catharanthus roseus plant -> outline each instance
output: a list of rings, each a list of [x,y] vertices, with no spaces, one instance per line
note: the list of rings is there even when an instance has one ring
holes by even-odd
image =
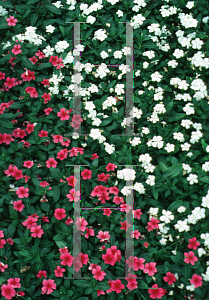
[[[204,300],[209,298],[209,264],[207,259],[209,251],[208,219],[209,215],[209,158],[208,131],[209,97],[208,93],[209,59],[208,55],[209,9],[207,1],[130,1],[126,2],[114,0],[80,3],[73,1],[22,0],[12,1],[0,2],[0,170],[0,291],[2,300],[20,298],[27,300],[58,299],[64,300],[95,299],[193,299]]]

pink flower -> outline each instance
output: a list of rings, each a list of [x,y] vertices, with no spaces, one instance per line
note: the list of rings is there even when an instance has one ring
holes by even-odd
[[[42,270],[44,271],[40,270],[39,270],[38,274],[36,276],[39,278],[45,277],[46,278],[47,277],[46,272],[47,271]]]
[[[155,298],[160,299],[163,295],[164,297],[164,292],[162,288],[158,288],[158,286],[159,285],[156,284],[152,285],[152,287],[154,289],[148,289],[149,295],[150,293],[150,298],[153,299],[157,299]]]
[[[33,124],[27,124],[26,129],[27,133],[29,134],[33,132],[35,125]]]
[[[77,225],[77,229],[83,231],[83,233],[86,229],[86,225],[88,225],[88,223],[84,218],[80,217],[79,219],[78,217],[75,223]]]
[[[10,89],[14,86],[17,84],[15,84],[16,80],[15,78],[11,78],[7,77],[6,80],[7,81],[3,84],[6,86]]]
[[[29,193],[26,193],[30,190],[28,188],[24,188],[24,186],[23,186],[19,187],[19,188],[16,192],[16,193],[18,196],[18,198],[22,198],[26,197],[26,199],[29,195]]]
[[[102,232],[104,231],[100,230],[98,233],[98,235],[96,236],[99,240],[100,238],[100,242],[103,242],[107,240],[107,242],[110,238],[110,236],[109,231]]]
[[[78,191],[75,192],[74,188],[73,190],[72,188],[69,192],[72,194],[67,194],[66,196],[69,200],[70,202],[75,201],[76,202],[80,200],[80,192]]]
[[[61,255],[60,258],[62,260],[61,265],[65,265],[63,266],[68,265],[70,267],[72,266],[73,262],[73,256],[69,253],[65,253]]]
[[[16,55],[22,52],[23,51],[19,49],[21,49],[21,45],[18,44],[17,46],[17,44],[13,46],[15,47],[12,49],[12,53],[14,53]]]
[[[13,245],[13,243],[14,243],[12,238],[9,238],[5,241],[11,245]],[[21,201],[21,200],[20,199],[20,201]]]
[[[93,160],[97,158],[98,158],[100,157],[96,154],[98,153],[93,153],[95,154],[92,154],[91,160]]]
[[[30,161],[25,161],[23,165],[23,166],[28,168],[29,170],[34,164],[34,162],[29,160]]]
[[[163,277],[164,281],[169,283],[168,284],[168,285],[172,285],[175,281],[176,283],[176,280],[175,275],[170,272],[167,272],[165,277]]]
[[[112,171],[116,170],[114,169],[117,168],[117,165],[110,163],[108,163],[106,167],[107,172]]]
[[[20,278],[18,278],[14,277],[16,278],[11,278],[6,281],[13,286],[15,288],[21,288],[21,284],[18,282],[20,282]]]
[[[198,242],[196,237],[194,237],[191,239],[190,237],[188,247],[190,249],[196,250],[198,247],[199,245],[200,247],[200,242]]]
[[[81,175],[84,180],[91,179],[92,175],[91,177],[92,171],[91,170],[85,169],[81,172]]]
[[[22,204],[22,200],[17,200],[19,201],[13,201],[13,208],[18,211],[20,212],[26,207],[24,206],[26,205]]]
[[[56,278],[57,277],[63,277],[63,273],[65,272],[65,269],[60,266],[57,266],[57,269],[54,270]]]
[[[122,285],[121,280],[117,279],[118,280],[112,281],[112,287],[111,287],[113,291],[115,291],[117,294],[122,292],[120,291],[125,288],[123,284]]]
[[[156,218],[152,217],[150,222],[148,222],[148,226],[147,227],[148,229],[146,230],[151,231],[154,229],[158,229],[159,228],[158,223],[161,221],[154,219]]]
[[[198,259],[195,255],[194,257],[194,252],[190,251],[189,251],[189,253],[184,252],[184,256],[187,257],[183,260],[188,264],[191,263],[191,265],[194,265],[196,260],[197,262],[198,260]]]
[[[153,276],[156,272],[157,274],[157,269],[155,268],[156,264],[155,262],[149,262],[151,263],[147,263],[146,262],[145,267],[143,271],[144,273],[148,273],[149,276]]]
[[[54,158],[49,158],[46,162],[46,167],[48,168],[52,168],[50,167],[55,168],[56,168],[58,163]]]
[[[190,281],[191,284],[194,284],[195,288],[201,287],[202,285],[202,277],[196,274],[195,273],[192,277],[192,279]]]
[[[0,268],[1,272],[5,272],[5,268],[6,270],[8,268],[8,264],[3,264],[1,261],[0,263]]]
[[[110,214],[112,214],[111,210],[109,209],[111,208],[107,208],[103,210],[103,215],[107,215],[109,218]]]
[[[50,279],[46,280],[45,278],[43,281],[43,283],[42,292],[40,293],[45,294],[45,293],[47,294],[51,294],[53,291],[53,289],[56,289],[56,283],[55,285],[54,280]]]
[[[114,266],[117,260],[115,256],[116,255],[113,255],[111,251],[107,249],[106,254],[102,254],[102,259],[103,259],[105,264],[109,264],[113,266]]]
[[[62,118],[60,118],[61,121],[68,120],[69,120],[70,117],[69,114],[68,110],[65,110],[65,108],[60,109],[60,112],[57,113],[57,116]]]
[[[11,16],[5,20],[8,22],[8,26],[15,26],[17,22],[17,19],[14,18],[14,16]]]
[[[31,236],[35,238],[37,238],[35,237],[41,238],[41,237],[44,233],[45,232],[41,229],[41,225],[39,225],[35,227],[31,227],[31,232],[32,232]]]
[[[66,216],[65,212],[66,212],[64,208],[59,208],[55,209],[54,215],[56,219],[60,220],[65,218]]]
[[[92,274],[95,274],[93,277],[97,280],[101,281],[105,278],[103,277],[107,274],[103,271],[101,271],[101,267],[99,266],[95,266],[97,267],[92,270]]]
[[[7,299],[9,300],[13,298],[12,297],[16,296],[15,295],[15,293],[14,286],[12,286],[11,284],[5,285],[4,283],[1,287],[2,292],[2,296],[3,296]]]
[[[100,295],[104,295],[106,293],[102,290],[97,290],[97,294],[98,298]]]

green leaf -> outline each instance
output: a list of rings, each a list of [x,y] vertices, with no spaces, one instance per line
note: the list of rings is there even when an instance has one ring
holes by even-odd
[[[209,176],[205,176],[203,177],[202,177],[199,179],[200,181],[205,183],[209,183]]]
[[[161,171],[164,173],[167,171],[168,167],[164,156],[160,155],[158,157],[157,155],[157,160],[159,164]]]
[[[14,9],[14,6],[12,2],[10,1],[0,1],[0,6],[7,8]]]
[[[45,202],[42,202],[41,205],[42,210],[47,211],[45,212],[49,212],[50,208],[50,207],[49,203]]]
[[[179,208],[182,204],[183,203],[182,200],[177,200],[175,201],[171,204],[168,206],[167,210],[169,211],[173,211]]]
[[[82,287],[84,288],[89,287],[91,286],[91,282],[86,280],[76,280],[72,282],[77,286]]]
[[[109,118],[104,118],[106,119],[102,120],[101,126],[105,126],[112,122],[113,120],[113,118],[111,117],[107,117]]]
[[[0,126],[4,128],[13,128],[13,123],[12,125],[11,121],[5,119],[1,119],[0,122]]]
[[[178,252],[177,253],[175,256],[171,256],[171,259],[174,263],[175,264],[178,266],[182,266],[184,262],[183,259],[184,257],[182,253]]]
[[[98,282],[97,287],[98,289],[106,291],[107,290],[110,288],[108,284],[105,282]]]
[[[1,276],[0,279],[0,285],[7,280],[6,278]]]
[[[155,188],[151,188],[153,189],[151,190],[154,198],[155,198],[156,201],[158,198],[158,192]]]
[[[177,176],[182,170],[182,164],[178,164],[180,165],[176,165],[171,167],[167,169],[165,174],[162,175],[164,176],[162,176],[164,179],[168,177],[170,178],[168,179],[171,179]]]
[[[52,64],[49,62],[45,63],[42,63],[42,64],[38,66],[37,70],[39,70],[47,68],[52,67]]]
[[[58,290],[55,290],[50,294],[55,297],[60,297],[60,292]]]
[[[59,168],[50,168],[50,172],[53,178],[56,180],[60,181],[61,177],[62,179],[61,173]]]
[[[67,236],[65,234],[60,233],[56,234],[53,238],[53,240],[58,241],[63,241],[63,239]],[[64,247],[65,247],[65,246],[64,245]]]
[[[60,197],[60,187],[56,185],[53,189],[54,191],[54,193],[53,198],[56,203],[59,199]]]
[[[59,249],[61,249],[65,247],[67,247],[68,243],[62,240],[55,240],[55,242],[57,245]]]
[[[52,12],[52,13],[56,14],[61,15],[61,11],[54,5],[51,3],[46,3],[45,6],[45,8]]]
[[[34,26],[38,18],[38,14],[37,13],[33,13],[32,15],[31,13],[30,24],[32,26]]]
[[[24,56],[20,59],[22,59],[22,63],[24,67],[31,69],[32,66],[33,68],[33,65],[31,61],[25,56]]]
[[[169,115],[169,116],[167,121],[170,122],[175,122],[184,118],[186,114],[184,113],[179,113],[173,112],[172,114],[172,111]]]
[[[17,109],[22,107],[26,104],[19,102],[21,101],[15,101],[17,102],[12,103],[10,107],[11,108]]]
[[[141,280],[139,280],[138,284],[138,288],[141,289],[147,289],[148,287],[147,283]]]

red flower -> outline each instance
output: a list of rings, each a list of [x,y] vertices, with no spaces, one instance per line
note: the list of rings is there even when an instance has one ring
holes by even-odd
[[[39,278],[45,277],[46,278],[47,277],[46,272],[46,271],[39,270],[38,274],[36,276]]]
[[[60,220],[65,218],[66,216],[65,212],[66,212],[64,208],[59,208],[55,209],[54,215],[56,219]]]
[[[12,53],[14,53],[16,55],[22,52],[23,51],[19,49],[21,49],[21,45],[18,44],[17,46],[17,44],[13,46],[15,47],[12,49]]]
[[[17,22],[17,19],[14,18],[14,16],[11,16],[5,20],[8,22],[8,26],[15,26]]]
[[[69,253],[65,253],[61,255],[60,258],[62,260],[61,265],[65,265],[63,266],[68,265],[70,267],[72,266],[73,262],[73,256]]]
[[[0,71],[0,80],[5,79],[5,76],[7,74]]]
[[[106,274],[104,271],[101,271],[101,267],[99,266],[95,266],[97,267],[92,270],[92,274],[96,274],[93,276],[96,280],[102,281],[104,278]]]
[[[15,293],[14,286],[12,286],[11,284],[5,285],[4,283],[1,287],[2,292],[2,296],[3,296],[7,299],[9,300],[13,298],[12,297],[16,296],[15,295]]]
[[[187,257],[183,260],[188,264],[191,263],[191,265],[194,265],[196,260],[197,262],[198,260],[198,259],[195,255],[194,257],[194,252],[190,251],[189,251],[189,253],[184,252],[184,256]]]
[[[20,212],[24,209],[25,205],[23,203],[22,205],[22,200],[17,200],[19,201],[13,201],[13,208],[18,211]]]
[[[34,56],[33,57],[28,59],[34,64],[37,64],[35,63],[39,60]]]
[[[28,168],[29,170],[34,164],[34,162],[29,160],[30,161],[25,161],[23,164],[23,166]]]
[[[54,109],[49,107],[46,109],[44,109],[45,115],[49,115],[52,110]]]
[[[60,266],[57,266],[57,269],[54,270],[56,278],[57,277],[63,277],[63,273],[65,272],[65,269]]]
[[[47,104],[49,100],[50,101],[51,100],[51,96],[49,94],[45,93],[41,96],[44,100],[44,103]]]
[[[40,132],[39,130],[38,136],[41,137],[48,137],[48,131],[42,130]]]
[[[191,239],[190,237],[188,247],[190,249],[196,250],[200,244],[200,242],[198,242],[196,237],[194,237]]]
[[[115,291],[117,294],[122,292],[120,291],[125,288],[123,284],[122,285],[121,280],[117,279],[118,280],[112,281],[112,287],[111,287],[113,291]]]
[[[24,188],[24,186],[22,186],[20,187],[19,188],[16,192],[16,193],[18,196],[18,198],[22,198],[26,197],[26,199],[29,195],[28,191],[30,190],[28,188]]]
[[[35,72],[34,71],[26,70],[26,72],[24,72],[21,76],[22,79],[23,77],[23,81],[29,81],[30,83],[31,80],[35,80],[35,75],[34,77]]]
[[[202,285],[202,277],[196,274],[195,273],[192,277],[192,279],[190,281],[191,284],[194,284],[195,288],[201,287]]]
[[[108,163],[106,167],[107,172],[112,171],[116,170],[114,169],[117,168],[117,165],[110,163]]]
[[[156,218],[152,217],[150,222],[148,222],[148,226],[147,227],[148,229],[146,230],[151,231],[156,228],[157,230],[159,228],[158,223],[161,221],[154,219]]]
[[[50,86],[49,81],[49,79],[43,79],[43,81],[41,82],[44,86],[48,86],[49,87]]]
[[[44,233],[45,232],[41,229],[41,225],[39,225],[35,227],[31,227],[31,232],[32,232],[31,236],[35,238],[37,238],[35,237],[41,238],[41,237]]]
[[[158,298],[156,299],[160,299],[165,294],[163,289],[162,288],[158,288],[158,285],[157,284],[153,284],[155,285],[151,285],[153,286],[151,287],[155,289],[148,289],[149,295],[150,293],[150,298],[154,299]]]
[[[164,281],[169,283],[168,284],[168,285],[172,285],[175,281],[176,283],[176,280],[175,275],[170,272],[167,272],[165,277],[163,277]]]
[[[45,57],[44,53],[39,50],[38,49],[38,53],[35,53],[36,57],[37,55],[39,59],[45,58]]]
[[[26,129],[27,133],[29,134],[33,132],[35,125],[31,124],[27,124]]]
[[[11,88],[16,85],[15,81],[16,83],[16,79],[15,78],[11,78],[7,77],[6,80],[7,81],[3,84],[6,86],[10,89]]]
[[[84,180],[91,179],[92,175],[91,177],[92,171],[91,170],[85,169],[81,172],[81,175]]]
[[[98,153],[93,153],[95,154],[92,154],[91,160],[93,160],[97,158],[98,158],[100,157],[96,154]]]
[[[156,272],[157,274],[156,264],[155,262],[149,262],[151,263],[147,263],[146,262],[145,267],[143,271],[144,273],[148,273],[149,276],[153,276]]]
[[[45,294],[45,293],[47,294],[51,294],[53,291],[53,289],[56,289],[56,283],[54,283],[54,280],[50,279],[47,280],[45,279],[44,278],[43,283],[42,292],[40,293]]]
[[[7,280],[8,283],[12,285],[13,285],[14,288],[21,288],[21,284],[18,282],[20,282],[20,278],[18,278],[14,277],[16,278],[11,278]]]
[[[57,116],[62,118],[59,119],[63,121],[65,120],[69,120],[70,116],[69,115],[69,111],[67,110],[64,109],[66,108],[63,108],[59,110],[61,111],[57,113]]]
[[[56,168],[56,167],[58,163],[54,158],[49,158],[46,162],[46,167],[48,168],[52,168],[50,167],[55,168]]]

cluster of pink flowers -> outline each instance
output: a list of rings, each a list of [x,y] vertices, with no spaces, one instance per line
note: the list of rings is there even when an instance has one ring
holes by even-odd
[[[106,254],[102,254],[102,258],[104,261],[104,263],[109,264],[113,266],[114,266],[117,261],[119,261],[120,262],[122,258],[121,255],[121,251],[119,250],[117,250],[117,246],[111,246],[111,247],[106,249]]]
[[[21,288],[20,278],[18,278],[14,277],[16,278],[11,278],[7,280],[8,284],[3,284],[1,287],[2,296],[3,296],[8,300],[9,300],[16,296],[23,296],[26,294],[22,291],[15,291],[15,288]]]
[[[57,68],[55,69],[61,69],[61,67],[64,67],[63,60],[62,58],[58,58],[58,56],[51,56],[49,60],[50,63],[53,63],[51,64]]]

